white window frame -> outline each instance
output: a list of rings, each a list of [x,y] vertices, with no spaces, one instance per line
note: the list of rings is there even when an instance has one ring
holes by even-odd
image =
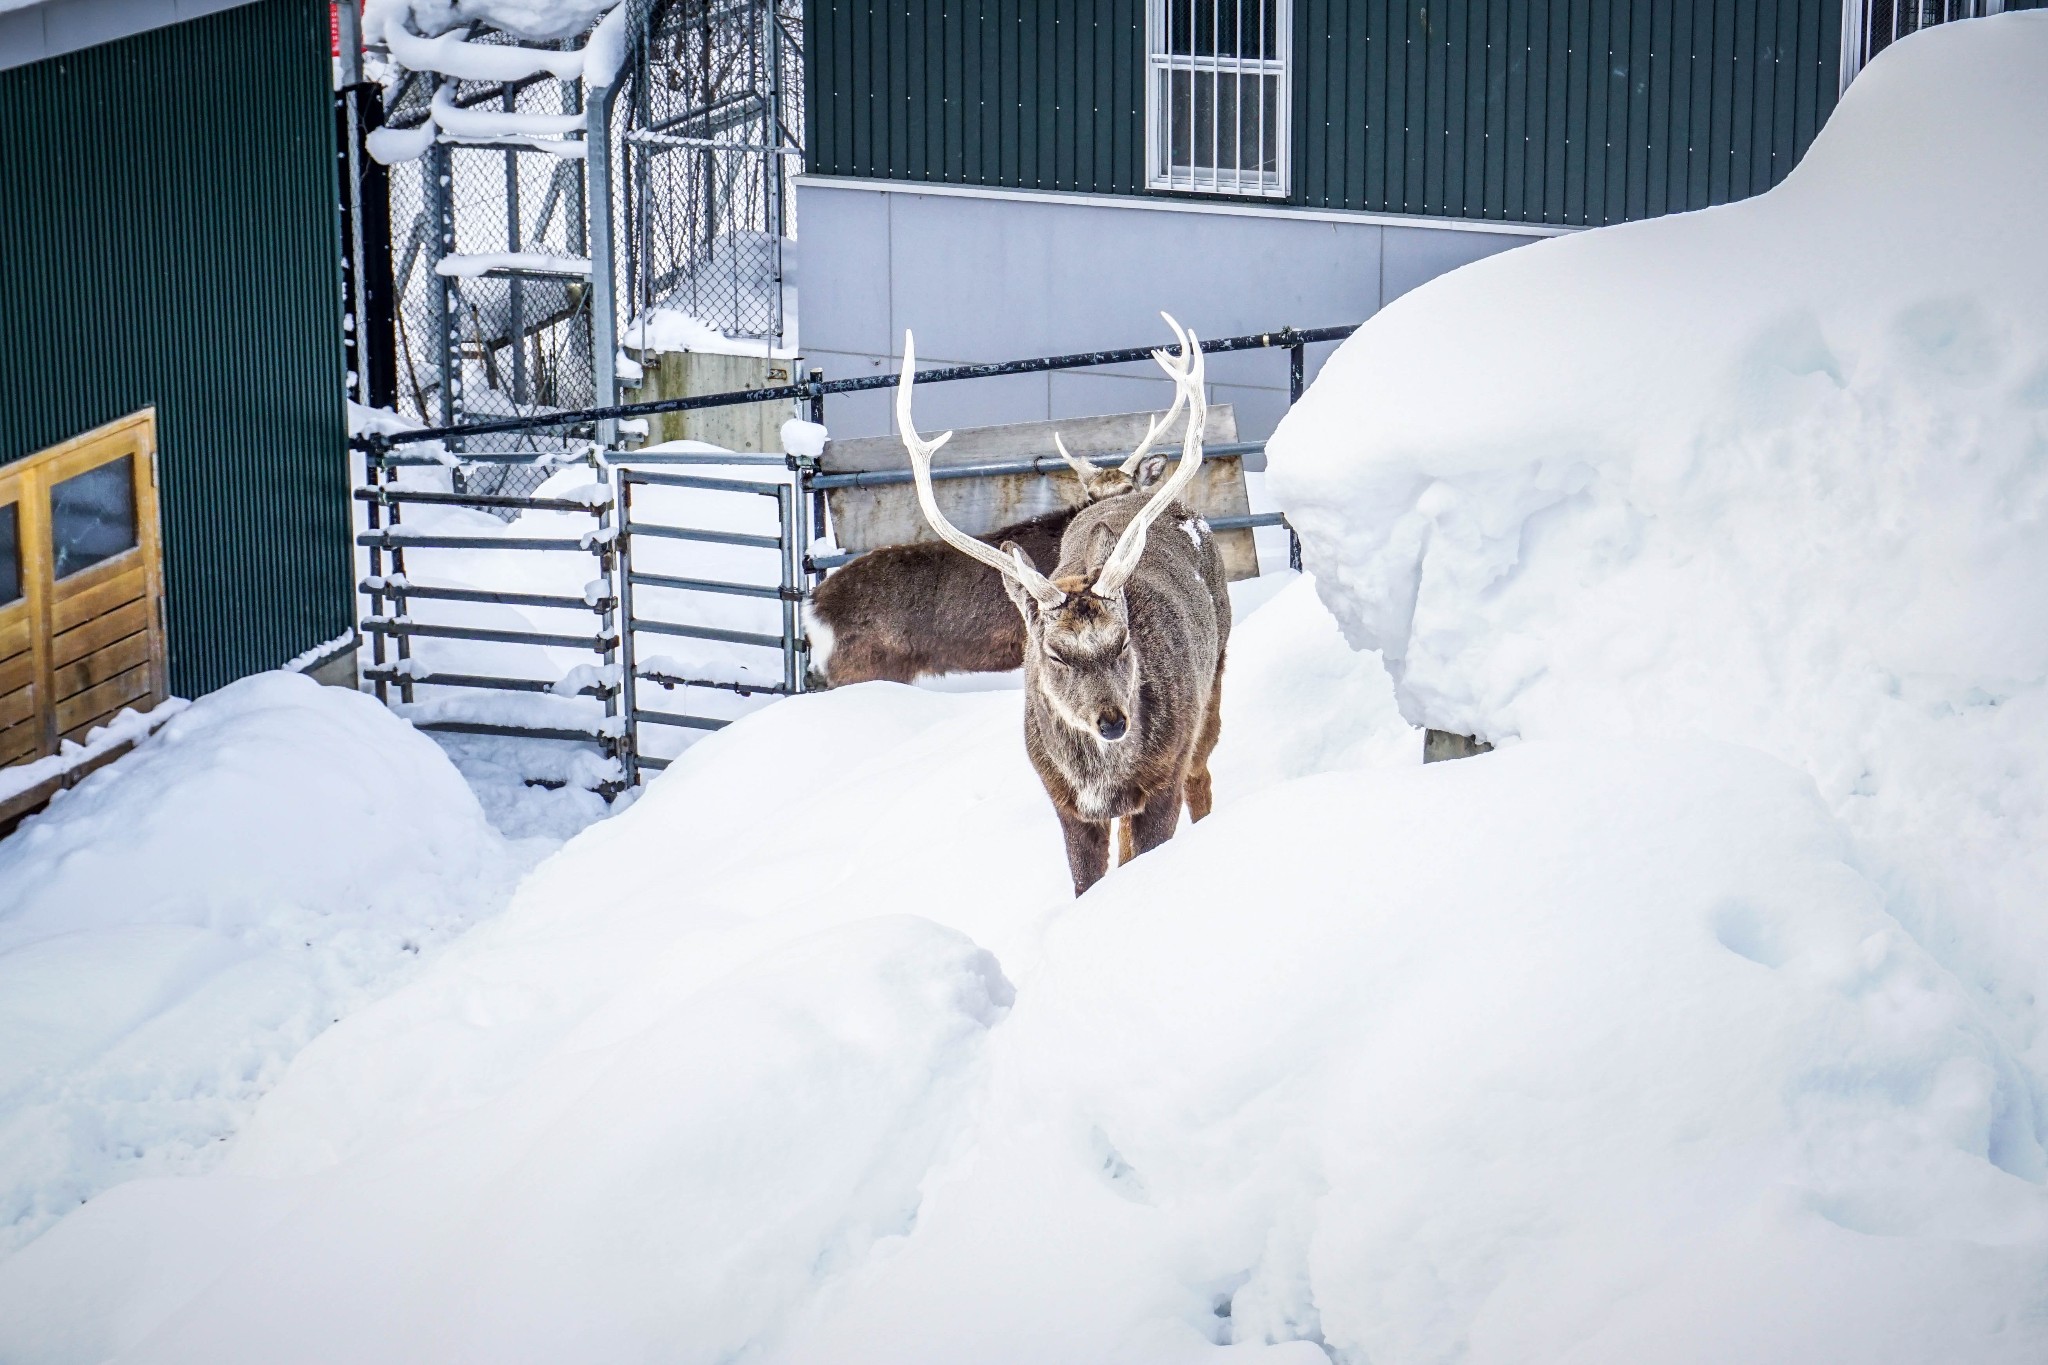
[[[1170,53],[1170,7],[1185,6],[1191,13],[1195,0],[1148,0],[1146,103],[1147,180],[1153,190],[1283,199],[1290,193],[1291,151],[1291,114],[1292,0],[1275,0],[1275,59],[1220,55],[1198,56]],[[1264,100],[1259,101],[1258,143],[1250,148],[1254,166],[1246,169],[1241,117],[1229,148],[1221,145],[1219,120],[1213,119],[1209,164],[1176,167],[1171,164],[1171,75],[1184,72],[1191,79],[1237,80],[1241,107],[1244,76],[1276,79],[1276,170],[1271,176],[1254,168],[1266,133]],[[1215,0],[1219,6],[1236,3],[1241,35],[1247,7],[1263,22],[1264,4],[1259,0]]]

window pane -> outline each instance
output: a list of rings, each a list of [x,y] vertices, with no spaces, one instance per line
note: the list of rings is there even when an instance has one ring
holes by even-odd
[[[0,606],[19,600],[22,595],[22,577],[20,565],[19,509],[15,503],[0,505]]]
[[[1276,178],[1280,170],[1278,150],[1281,112],[1278,106],[1280,83],[1278,77],[1261,77],[1258,82],[1262,86],[1263,120],[1263,146],[1260,147],[1260,129],[1254,126],[1260,118],[1258,104],[1248,100],[1248,124],[1244,135],[1248,163],[1256,157],[1256,164],[1247,166],[1247,170],[1254,170]]]
[[[1177,55],[1237,57],[1279,60],[1277,0],[1167,0],[1167,52]]]
[[[54,551],[54,577],[61,579],[137,546],[133,456],[124,457],[66,480],[51,488],[51,535]]]

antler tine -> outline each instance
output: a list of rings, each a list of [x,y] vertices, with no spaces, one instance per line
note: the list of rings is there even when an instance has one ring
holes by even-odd
[[[1120,593],[1136,568],[1145,546],[1150,526],[1192,481],[1202,462],[1207,406],[1204,397],[1205,361],[1194,333],[1184,333],[1183,361],[1177,366],[1162,356],[1160,361],[1187,399],[1191,408],[1184,433],[1182,455],[1172,475],[1157,490],[1137,515],[1128,524],[1097,575],[1092,591],[1103,598]]]
[[[1094,464],[1072,454],[1065,446],[1061,435],[1055,431],[1053,438],[1057,451],[1064,461],[1082,481],[1085,486],[1099,471]]]
[[[931,475],[931,457],[953,434],[949,431],[930,442],[923,441],[915,432],[911,412],[915,365],[913,336],[907,330],[896,404],[899,433],[910,459],[919,503],[926,520],[936,534],[948,544],[1021,584],[1042,606],[1053,606],[1065,600],[1065,596],[1050,580],[1024,562],[958,530],[941,513],[934,494]]]
[[[1120,467],[1121,473],[1135,477],[1141,464],[1180,413],[1186,401],[1186,392],[1176,378],[1174,395],[1167,411],[1162,417],[1149,421],[1146,437]],[[1171,315],[1162,312],[1162,316],[1175,333],[1181,344],[1181,355],[1178,363],[1174,362],[1171,353],[1163,348],[1153,352],[1155,360],[1173,376],[1176,372],[1184,373],[1189,360],[1189,335]]]

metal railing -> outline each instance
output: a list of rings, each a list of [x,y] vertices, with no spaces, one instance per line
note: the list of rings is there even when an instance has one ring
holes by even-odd
[[[651,414],[770,401],[791,401],[822,423],[829,395],[895,388],[896,373],[827,381],[816,369],[802,382],[763,389],[596,407],[353,438],[366,460],[366,484],[355,492],[368,514],[357,542],[369,555],[369,572],[359,586],[370,605],[362,626],[374,655],[363,675],[382,699],[412,703],[417,686],[582,697],[599,701],[602,715],[576,725],[440,716],[416,721],[426,730],[588,742],[616,764],[616,775],[600,789],[609,797],[668,761],[642,751],[643,726],[706,731],[721,728],[729,719],[649,706],[645,687],[720,689],[742,695],[790,695],[804,689],[809,647],[801,632],[800,608],[816,578],[855,556],[807,554],[806,541],[825,534],[829,491],[909,483],[909,469],[826,473],[809,457],[708,451],[617,451],[586,444],[571,461],[544,463],[549,472],[583,463],[611,495],[597,500],[400,487],[400,470],[446,464],[446,454],[407,450],[457,436],[572,428]],[[597,571],[583,597],[415,581],[407,573],[406,552],[479,549],[588,555]],[[412,642],[431,638],[590,651],[599,664],[578,687],[557,680],[421,670],[413,663]],[[467,507],[490,511],[589,514],[592,530],[579,536],[420,534],[402,526],[407,505]],[[743,680],[646,666],[634,632],[780,652],[779,681]],[[774,502],[773,534],[678,524],[634,510],[635,494],[660,489],[752,495]],[[748,582],[652,567],[633,550],[635,538],[774,552],[773,582]],[[635,589],[755,598],[779,603],[779,630],[746,630],[647,610]],[[516,630],[414,619],[411,606],[419,602],[480,603],[592,614],[592,630]],[[1138,362],[1151,357],[1153,346],[924,369],[915,382],[939,383]],[[1304,330],[1288,328],[1203,343],[1210,355],[1271,348],[1289,351],[1289,401],[1304,390],[1307,346],[1342,340],[1355,325]],[[937,468],[934,479],[950,480],[1062,471],[1056,456]],[[1300,568],[1300,546],[1282,513],[1211,518],[1215,531],[1284,526],[1290,535],[1290,565]],[[461,460],[532,463],[532,454],[471,449]],[[1245,456],[1264,451],[1263,440],[1214,444],[1209,454]],[[774,475],[760,480],[680,471],[709,466]],[[1105,467],[1121,462],[1125,452],[1089,456]]]

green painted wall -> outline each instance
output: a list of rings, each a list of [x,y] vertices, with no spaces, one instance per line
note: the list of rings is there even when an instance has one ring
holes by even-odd
[[[1841,0],[1295,0],[1292,204],[1353,210],[1575,225],[1614,222],[1737,199],[1775,185],[1803,153],[1836,101]],[[808,0],[809,170],[818,174],[1116,194],[1144,193],[1144,0],[884,0],[863,7]]]
[[[157,405],[172,688],[190,696],[279,663],[350,628],[353,618],[349,488],[343,405],[328,14],[321,0],[263,1],[0,74],[0,454],[10,461],[151,403]]]

